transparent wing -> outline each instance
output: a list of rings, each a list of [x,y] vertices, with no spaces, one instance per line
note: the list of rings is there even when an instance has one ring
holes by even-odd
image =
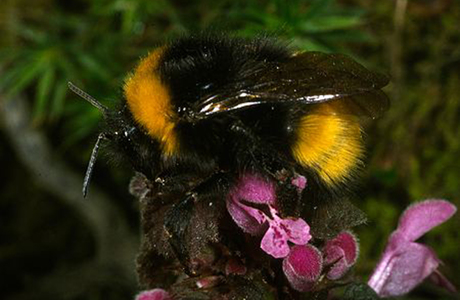
[[[376,118],[389,108],[389,101],[386,95],[381,90],[389,81],[387,77],[378,73],[370,71],[347,56],[339,54],[328,54],[316,52],[305,52],[293,55],[288,61],[280,63],[268,63],[250,70],[230,86],[206,97],[193,108],[194,116],[200,119],[206,118],[219,114],[243,109],[259,105],[283,103],[297,103],[305,105],[337,100],[342,102],[352,114]]]

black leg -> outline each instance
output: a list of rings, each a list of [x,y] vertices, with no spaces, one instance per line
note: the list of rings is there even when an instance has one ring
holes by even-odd
[[[196,194],[190,193],[187,197],[171,207],[164,219],[164,226],[167,232],[169,238],[169,242],[174,252],[177,259],[178,259],[188,275],[192,275],[189,268],[189,250],[186,243],[187,231],[193,212]]]
[[[225,208],[225,197],[228,186],[228,176],[223,173],[215,173],[186,194],[185,198],[174,204],[166,214],[164,221],[164,227],[167,232],[169,243],[179,261],[188,275],[192,276],[197,275],[194,270],[190,269],[191,248],[197,248],[195,243],[206,243],[213,240],[218,234],[209,229],[200,227],[199,223],[205,223],[218,222],[219,216],[222,216],[222,212]],[[201,229],[196,232],[191,230],[197,227]]]

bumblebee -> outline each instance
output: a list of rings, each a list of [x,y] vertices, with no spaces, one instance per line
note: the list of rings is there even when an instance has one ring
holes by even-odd
[[[104,140],[124,159],[130,162],[135,171],[139,172],[153,194],[153,205],[168,207],[162,216],[154,221],[163,223],[169,245],[164,246],[186,265],[190,255],[185,241],[195,205],[201,201],[218,204],[225,201],[225,196],[234,181],[243,173],[254,172],[277,182],[277,191],[281,213],[287,216],[310,215],[318,206],[347,197],[362,168],[364,151],[362,124],[362,117],[376,118],[386,110],[389,104],[388,98],[380,89],[389,83],[387,77],[370,71],[345,55],[314,52],[297,52],[284,44],[265,37],[250,39],[239,38],[216,34],[200,34],[181,38],[156,49],[141,60],[135,70],[127,76],[123,89],[124,96],[118,110],[110,110],[74,86],[70,87],[102,111],[106,124],[94,148],[85,178],[83,192],[85,196],[100,142]],[[300,194],[290,185],[291,179],[299,174],[307,178],[307,188]]]

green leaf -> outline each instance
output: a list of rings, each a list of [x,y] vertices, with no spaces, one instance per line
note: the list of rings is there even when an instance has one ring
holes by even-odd
[[[12,97],[24,90],[44,69],[46,65],[43,60],[36,60],[30,64],[26,64],[21,68],[19,73],[15,74],[17,80],[8,88],[6,92],[7,97]]]
[[[21,49],[15,48],[16,49],[8,48],[4,49],[0,48],[0,67],[2,67],[7,64],[15,60],[20,57],[21,51]]]
[[[313,0],[311,5],[306,14],[302,15],[304,19],[312,19],[318,17],[322,14],[327,11],[328,8],[333,0]]]
[[[111,76],[110,72],[101,64],[99,63],[97,59],[96,59],[90,55],[82,53],[77,57],[78,61],[82,64],[82,66],[86,68],[88,73],[92,73],[97,76],[101,78],[99,79],[106,80],[110,80]]]
[[[34,118],[39,120],[43,118],[45,114],[45,110],[46,104],[50,102],[49,96],[50,96],[51,89],[55,80],[56,73],[54,68],[50,67],[44,71],[43,75],[38,79],[37,91],[36,96],[36,100],[34,108]]]
[[[275,17],[268,14],[260,13],[260,11],[251,9],[244,12],[235,11],[229,14],[229,16],[234,18],[241,19],[247,22],[262,24],[268,23],[268,19],[276,18]],[[247,24],[250,25],[255,25],[253,24]]]
[[[62,114],[64,107],[65,97],[67,93],[67,81],[65,80],[61,80],[63,81],[60,81],[56,84],[52,102],[50,116],[55,119],[60,117]]]
[[[29,41],[37,44],[41,44],[45,42],[48,36],[46,33],[30,26],[18,25],[17,30],[18,34]]]
[[[344,294],[344,300],[376,300],[380,299],[373,289],[364,283],[352,283],[347,286],[347,287]]]
[[[296,38],[292,41],[292,45],[301,49],[308,51],[316,51],[327,52],[331,52],[331,49],[325,45],[313,39],[305,37],[298,37],[300,38]]]
[[[0,77],[0,88],[1,90],[8,91],[13,83],[13,82],[17,81],[21,74],[25,72],[25,70],[29,67],[28,62],[24,61],[14,61],[10,62],[15,65],[14,66],[10,68],[5,69]]]
[[[346,42],[364,43],[368,43],[371,44],[375,42],[375,38],[371,35],[369,33],[358,30],[346,30],[342,31],[335,31],[322,34],[327,40],[333,43]]]
[[[292,0],[288,1],[282,0],[275,0],[276,5],[278,14],[280,15],[283,20],[289,23],[293,23],[294,19],[293,9],[294,10],[299,6],[298,1],[299,0]]]
[[[61,75],[67,79],[75,78],[76,77],[81,76],[82,73],[80,69],[75,67],[75,62],[70,60],[66,57],[60,57],[62,58],[57,61],[57,68],[62,72],[64,73]],[[75,53],[73,57],[78,57],[79,53]]]
[[[100,112],[96,110],[93,110],[86,113],[82,112],[78,115],[73,115],[72,117],[66,125],[65,132],[68,133],[63,144],[63,147],[67,147],[88,136],[94,132],[100,122],[101,116]]]
[[[326,16],[321,18],[309,20],[303,23],[300,27],[303,30],[309,32],[322,32],[338,30],[343,30],[358,26],[362,24],[362,20],[360,16]]]

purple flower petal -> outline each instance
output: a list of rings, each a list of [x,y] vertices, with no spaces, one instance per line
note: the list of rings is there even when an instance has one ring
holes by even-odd
[[[322,256],[318,249],[311,245],[297,245],[292,248],[288,256],[283,261],[283,271],[290,284],[295,290],[303,292],[310,291],[321,274],[322,266]]]
[[[159,288],[142,292],[136,296],[135,300],[172,300],[172,299],[166,291],[162,289],[157,289]]]
[[[350,267],[347,263],[345,259],[345,253],[343,249],[337,246],[331,246],[323,250],[325,259],[324,261],[325,265],[329,266],[330,268],[326,274],[327,278],[331,280],[335,280],[339,279],[348,271]]]
[[[333,264],[327,274],[327,277],[332,280],[336,280],[340,278],[350,269],[352,265],[356,262],[359,251],[358,243],[356,237],[352,233],[348,232],[342,232],[334,238],[328,241],[325,246],[323,250],[325,262],[325,265],[329,265]]]
[[[288,240],[295,244],[299,245],[303,245],[307,243],[312,238],[310,234],[310,228],[306,222],[300,218],[298,219],[280,219],[280,225],[287,235]]]
[[[289,253],[290,249],[287,242],[287,235],[285,231],[280,228],[276,222],[271,222],[269,228],[262,239],[261,244],[261,249],[267,253],[275,258],[281,258],[286,257]]]
[[[310,229],[307,223],[302,219],[284,219],[280,218],[277,209],[269,204],[271,215],[273,219],[266,217],[270,227],[265,234],[261,242],[261,249],[276,258],[282,258],[287,256],[289,252],[288,240],[289,240],[296,244],[305,245],[311,238],[309,231]]]
[[[346,232],[342,232],[333,239],[327,242],[326,247],[334,245],[339,247],[343,250],[345,255],[344,258],[349,266],[356,262],[359,252],[359,247],[357,239],[355,235],[350,232],[344,231]]]
[[[257,175],[251,174],[242,176],[239,181],[229,193],[226,203],[228,211],[235,223],[246,232],[253,235],[259,235],[268,227],[261,241],[261,249],[276,258],[282,258],[288,255],[289,251],[288,241],[298,244],[305,244],[311,239],[310,228],[304,220],[300,219],[283,219],[279,217],[279,212],[274,206],[276,199],[274,183],[265,179]],[[249,201],[266,207],[270,210],[270,214],[262,208],[251,207]],[[303,184],[302,176],[299,176],[300,184]]]
[[[448,201],[442,200],[428,200],[409,206],[400,218],[398,229],[408,241],[414,241],[433,228],[449,219],[456,211],[456,207]]]
[[[247,174],[242,176],[233,193],[237,196],[238,200],[244,200],[255,203],[272,204],[275,202],[275,187],[273,182],[267,180],[260,176],[253,174]]]
[[[397,296],[405,294],[410,291],[423,281],[427,277],[437,268],[440,262],[433,251],[428,247],[418,243],[410,242],[402,247],[396,252],[386,253],[380,262],[369,281],[368,285],[375,290],[378,295],[382,297]]]
[[[237,225],[246,232],[253,235],[260,235],[267,228],[266,221],[266,217],[263,212],[257,209],[242,204],[235,199],[234,200],[234,195],[230,195],[227,200],[227,209],[232,218]]]

